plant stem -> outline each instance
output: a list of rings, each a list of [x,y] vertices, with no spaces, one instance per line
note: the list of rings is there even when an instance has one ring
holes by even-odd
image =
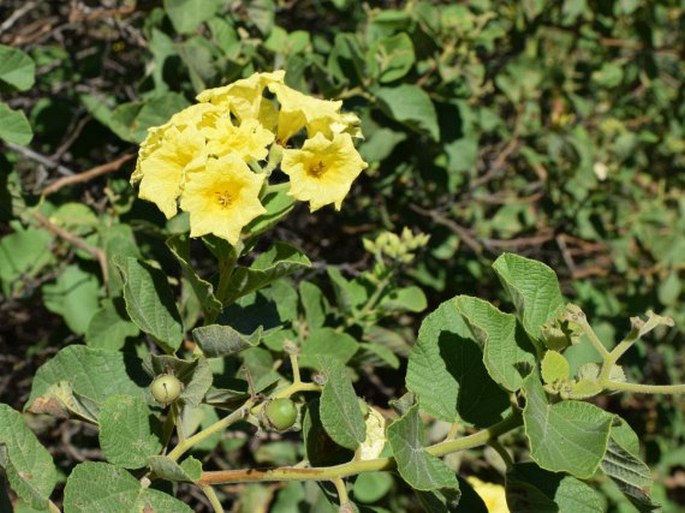
[[[346,463],[329,467],[316,467],[304,468],[291,466],[266,469],[241,469],[203,472],[198,484],[205,485],[226,483],[280,481],[332,481],[337,478],[341,478],[367,472],[396,469],[396,460],[390,457],[367,460],[356,460]],[[426,448],[426,452],[439,457],[450,453],[472,448],[486,444],[491,440],[521,425],[522,420],[519,411],[515,413],[495,425],[463,438],[445,441]]]
[[[673,385],[651,385],[623,382],[608,381],[602,385],[603,387],[611,391],[625,391],[635,393],[658,394],[678,394],[685,393],[685,384]]]
[[[48,509],[50,513],[61,513],[61,511],[58,507],[58,506],[53,503],[52,501],[48,501]]]
[[[338,477],[338,478],[331,479],[336,488],[337,494],[338,492],[339,502],[341,506],[349,502],[349,498],[347,493],[346,484],[342,478]]]
[[[207,485],[200,485],[200,487],[209,501],[212,506],[215,513],[224,513],[224,509],[217,496],[214,490],[211,486]]]
[[[168,454],[168,458],[174,461],[178,460],[182,455],[196,444],[204,440],[215,433],[223,430],[236,422],[245,418],[248,414],[253,404],[253,400],[248,400],[244,405],[227,416],[208,427],[189,437],[181,442]]]

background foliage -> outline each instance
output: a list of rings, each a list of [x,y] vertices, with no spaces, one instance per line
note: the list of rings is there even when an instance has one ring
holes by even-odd
[[[429,301],[414,298],[386,320],[355,318],[348,328],[381,347],[354,361],[357,391],[379,406],[401,395],[406,358],[422,315],[456,294],[472,294],[498,304],[504,298],[490,264],[505,250],[547,262],[559,274],[563,293],[583,308],[606,343],[614,343],[626,332],[626,319],[650,308],[674,318],[677,327],[633,348],[623,363],[634,380],[660,384],[684,381],[682,284],[685,260],[685,198],[682,194],[685,158],[683,63],[685,14],[678,0],[566,0],[562,2],[485,0],[465,2],[250,1],[28,2],[4,0],[0,6],[0,137],[3,141],[0,256],[2,361],[1,400],[20,410],[26,402],[37,366],[62,347],[78,343],[119,349],[139,334],[120,314],[123,283],[111,256],[155,258],[182,285],[182,266],[165,243],[166,236],[183,230],[137,199],[127,182],[136,148],[149,126],[159,125],[201,91],[264,70],[284,68],[289,86],[345,101],[345,107],[360,114],[366,139],[359,150],[371,166],[336,216],[330,209],[313,216],[300,208],[273,235],[303,249],[316,265],[299,277],[298,290],[323,291],[320,302],[300,306],[322,331],[331,328],[330,316],[347,317],[344,280],[363,280],[372,260],[361,240],[405,227],[431,235],[420,257],[404,270],[402,285],[420,285]],[[603,397],[601,406],[623,414],[646,445],[645,461],[658,472],[656,494],[671,512],[683,506],[684,422],[683,400],[632,396]],[[62,468],[69,468],[94,445],[90,428],[37,419],[37,429]],[[295,460],[294,444],[261,444],[238,439],[223,442],[226,450],[245,444],[251,451],[235,452],[243,462],[272,463]],[[243,512],[272,498],[276,489],[253,485],[234,508]],[[409,510],[414,507],[402,489],[392,489],[388,505]],[[201,314],[189,298],[180,308],[186,326]],[[266,352],[254,352],[246,365],[269,366]],[[480,453],[461,464],[475,474],[482,468]],[[616,501],[606,486],[608,508],[629,512],[631,507]],[[209,255],[197,254],[195,267],[209,266]],[[45,198],[36,214],[23,208]]]

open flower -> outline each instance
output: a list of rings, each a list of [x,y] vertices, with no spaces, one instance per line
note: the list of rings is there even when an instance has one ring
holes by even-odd
[[[163,125],[149,128],[148,133],[144,141],[140,145],[136,167],[131,177],[131,183],[135,184],[143,178],[145,162],[152,155],[165,143],[165,139],[172,138],[177,134],[184,131],[188,128],[195,131],[202,131],[208,127],[213,126],[219,116],[221,109],[210,104],[196,104],[186,108],[175,114]]]
[[[314,211],[327,204],[333,203],[338,211],[341,207],[342,201],[349,191],[352,183],[367,166],[355,149],[350,135],[345,133],[341,134],[335,134],[332,140],[327,139],[322,133],[317,133],[314,137],[305,141],[302,149],[284,149],[281,168],[290,178],[290,195],[301,201],[309,201],[310,211]]]
[[[245,79],[241,79],[226,86],[205,90],[197,96],[197,101],[210,103],[228,110],[241,122],[247,119],[258,119],[268,129],[274,128],[277,118],[277,113],[275,107],[271,101],[263,97],[263,93],[266,86],[275,83],[283,83],[286,71],[280,70],[269,73],[256,73]]]
[[[138,166],[140,183],[139,192],[139,198],[155,203],[168,219],[172,217],[177,213],[177,200],[182,191],[185,171],[191,162],[196,161],[204,162],[203,151],[205,144],[205,137],[195,128],[189,125],[182,131],[172,125],[163,131],[154,148],[143,158],[139,157]]]
[[[215,127],[205,130],[208,137],[207,149],[210,154],[221,156],[234,152],[244,160],[263,160],[268,154],[267,146],[273,142],[275,136],[272,132],[263,127],[257,119],[245,119],[239,126],[235,126],[228,117],[223,117],[217,120]]]
[[[354,119],[340,113],[342,101],[323,100],[306,95],[281,83],[272,83],[268,85],[269,90],[275,94],[280,105],[278,121],[278,139],[282,144],[305,127],[309,138],[313,137],[316,133],[321,133],[331,139],[334,133],[342,133]],[[356,120],[356,116],[352,115]]]
[[[186,183],[181,198],[180,205],[182,210],[190,213],[190,237],[197,237],[211,233],[226,240],[233,245],[238,242],[242,229],[256,217],[267,211],[258,199],[264,177],[251,171],[245,162],[237,154],[229,154],[218,159],[208,158],[205,165],[199,165],[195,168],[188,169]]]

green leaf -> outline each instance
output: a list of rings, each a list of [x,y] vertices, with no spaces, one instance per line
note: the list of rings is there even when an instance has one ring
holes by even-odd
[[[542,468],[555,472],[562,471],[582,479],[586,479],[592,476],[600,465],[605,453],[614,416],[589,403],[572,400],[567,400],[554,404],[548,403],[537,373],[530,374],[524,381],[526,403],[523,414],[526,435],[529,441],[533,460]]]
[[[85,333],[92,318],[98,309],[100,286],[98,279],[94,274],[84,271],[77,265],[68,265],[58,277],[54,283],[48,283],[42,286],[43,303],[50,311],[62,315],[67,325],[74,333],[81,334]]]
[[[89,347],[110,350],[122,350],[128,337],[137,337],[140,332],[139,328],[127,318],[121,310],[125,309],[121,298],[116,298],[113,300],[104,300],[101,307],[92,317],[85,334],[85,339],[86,343]]]
[[[427,305],[427,300],[425,295],[419,287],[415,286],[410,286],[392,290],[391,293],[383,297],[378,306],[385,312],[401,312],[406,311],[418,313],[426,309]]]
[[[12,296],[15,287],[23,287],[23,280],[36,275],[47,265],[54,261],[54,256],[49,246],[53,238],[46,230],[31,228],[26,229],[20,228],[15,232],[0,238],[0,281],[2,285],[2,291],[5,296]]]
[[[238,353],[244,349],[258,345],[263,330],[259,329],[247,337],[230,326],[215,324],[197,327],[192,330],[193,337],[202,350],[205,356],[209,358],[218,357],[223,357]]]
[[[343,447],[354,449],[366,439],[366,428],[364,418],[359,404],[359,400],[354,390],[349,376],[343,364],[333,358],[320,357],[320,371],[327,378],[321,394],[320,403],[320,417],[324,428],[333,441]]]
[[[457,303],[454,298],[443,303],[433,312],[424,319],[409,359],[406,377],[407,388],[416,394],[421,410],[447,422],[453,422],[458,417],[467,422],[480,426],[488,426],[501,420],[502,414],[510,405],[508,396],[490,376],[483,362],[483,355],[477,343],[473,341],[469,328],[457,310]],[[487,397],[488,401],[483,401],[483,397]]]
[[[146,466],[148,457],[160,453],[162,445],[157,435],[152,431],[151,418],[152,413],[147,404],[142,398],[129,395],[117,394],[108,397],[102,405],[98,419],[100,424],[99,439],[101,448],[106,459],[111,463],[125,468],[134,469]]]
[[[502,312],[487,301],[467,296],[457,296],[456,301],[457,310],[471,330],[475,339],[483,345],[483,361],[492,379],[509,391],[515,391],[521,388],[523,379],[536,365],[535,351],[523,334],[519,333],[516,319],[513,315]]]
[[[0,45],[0,81],[22,91],[29,89],[34,84],[35,76],[35,63],[28,54],[18,49],[4,45]]]
[[[122,468],[102,462],[84,462],[75,467],[69,477],[64,492],[64,513],[139,513],[143,512],[186,513],[193,513],[189,506],[171,496],[157,490],[145,487],[141,482]]]
[[[337,332],[332,328],[325,327],[323,328],[317,328],[312,330],[302,344],[299,357],[301,366],[306,367],[318,367],[318,356],[329,356],[344,364],[352,358],[359,348],[359,344],[353,337],[346,333]]]
[[[371,46],[367,55],[367,62],[370,73],[379,77],[379,82],[384,83],[389,83],[405,76],[411,69],[415,60],[415,56],[413,44],[411,39],[407,33],[403,32],[377,40]]]
[[[251,238],[266,231],[279,222],[290,213],[293,208],[296,200],[288,194],[289,188],[277,186],[267,187],[266,191],[261,199],[263,205],[267,212],[257,218],[249,224],[245,230],[249,237]]]
[[[560,381],[567,381],[570,377],[570,366],[567,360],[561,353],[552,350],[548,350],[545,355],[541,363],[541,375],[544,383],[551,384]]]
[[[384,497],[392,488],[394,481],[391,473],[382,471],[380,472],[368,472],[359,474],[354,483],[353,492],[353,499],[365,503],[373,503]]]
[[[553,473],[542,469],[533,463],[514,464],[507,473],[506,480],[506,492],[507,502],[510,510],[519,513],[557,513],[562,512],[585,513],[603,513],[605,508],[602,498],[592,487],[573,477],[562,473]]]
[[[155,476],[166,480],[173,481],[192,482],[196,481],[201,477],[202,471],[202,463],[191,456],[187,458],[180,464],[172,460],[165,456],[156,455],[148,458],[149,465]]]
[[[493,264],[493,268],[514,303],[519,318],[525,329],[534,340],[539,340],[542,325],[551,319],[559,309],[564,306],[564,302],[555,272],[543,263],[516,255],[504,252]]]
[[[35,435],[26,424],[22,415],[6,404],[0,404],[0,465],[3,469],[11,488],[18,496],[32,507],[41,510],[47,509],[49,497],[58,479],[57,470],[50,454],[40,443]]]
[[[349,313],[354,311],[366,301],[368,297],[367,291],[359,281],[355,280],[347,280],[337,268],[329,266],[326,271],[331,281],[338,307],[344,312]]]
[[[174,352],[179,348],[184,336],[180,315],[174,302],[174,298],[168,284],[166,274],[160,270],[146,263],[131,257],[116,258],[115,263],[124,279],[124,298],[126,302],[126,309],[131,319],[141,330],[150,335],[159,343],[166,352]]]
[[[652,471],[641,459],[624,447],[619,441],[623,436],[618,439],[614,439],[614,429],[612,429],[612,435],[609,440],[608,447],[600,466],[601,470],[616,483],[619,489],[641,513],[659,509],[659,505],[653,502],[650,496],[650,492],[652,484]]]
[[[320,288],[311,282],[305,281],[301,281],[298,286],[300,298],[308,327],[311,329],[323,326],[328,311],[330,307]]]
[[[24,146],[29,144],[33,137],[31,126],[23,111],[11,109],[6,103],[0,101],[0,138],[8,142]]]
[[[216,0],[164,0],[164,8],[171,21],[174,28],[179,34],[186,34],[194,31],[197,26],[213,17],[220,3]]]
[[[206,315],[220,312],[222,306],[219,300],[215,296],[212,284],[200,277],[195,270],[191,262],[190,253],[190,242],[188,236],[180,234],[170,237],[165,243],[181,266],[183,275],[188,281],[201,306]]]
[[[71,345],[60,350],[54,357],[39,368],[34,377],[30,396],[27,402],[26,409],[35,413],[60,414],[65,405],[56,394],[55,386],[62,382],[66,383],[71,391],[87,398],[97,405],[101,405],[110,395],[125,394],[145,398],[148,393],[147,386],[150,380],[142,369],[142,362],[134,355],[122,352],[90,348],[82,345]]]
[[[419,87],[411,84],[402,84],[396,87],[381,87],[373,91],[380,104],[381,108],[392,118],[414,129],[427,132],[435,142],[441,137],[435,108],[428,94]]]
[[[392,423],[387,429],[387,435],[401,477],[414,489],[426,491],[446,488],[459,489],[455,474],[443,461],[427,452],[423,446],[423,424],[419,416],[418,405],[414,405],[401,417]]]
[[[261,288],[283,277],[311,266],[311,262],[304,253],[289,245],[282,243],[276,243],[265,252],[258,256],[249,268],[237,267],[232,275],[230,285],[223,303],[227,305],[244,295]]]

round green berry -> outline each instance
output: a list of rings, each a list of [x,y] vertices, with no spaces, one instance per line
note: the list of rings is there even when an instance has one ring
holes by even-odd
[[[152,395],[156,401],[162,404],[168,404],[174,402],[180,396],[183,386],[182,382],[174,376],[169,374],[163,374],[154,379],[150,387]]]
[[[273,428],[279,431],[286,430],[293,426],[297,418],[297,408],[292,400],[285,398],[280,398],[269,401],[266,405],[264,412],[268,424]]]

